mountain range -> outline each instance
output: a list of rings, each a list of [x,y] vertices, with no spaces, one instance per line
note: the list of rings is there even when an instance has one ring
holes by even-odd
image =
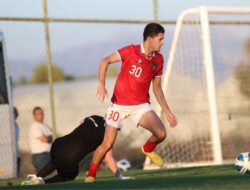
[[[85,44],[59,52],[52,52],[52,63],[57,65],[63,70],[65,74],[75,77],[84,77],[97,76],[99,64],[100,60],[106,56],[114,52],[118,49],[126,45],[132,44],[138,44],[142,42],[135,34],[133,35],[122,35],[118,38],[108,39],[101,42],[89,44]],[[220,32],[216,34],[216,40],[213,46],[215,46],[212,50],[215,67],[215,72],[222,72],[222,73],[226,70],[230,69],[237,63],[233,63],[241,60],[243,53],[242,47],[243,40],[237,37],[234,33],[228,32],[226,33]],[[37,64],[45,62],[45,56],[41,57],[37,57],[19,60],[12,60],[10,57],[9,63],[9,67],[10,73],[14,81],[18,81],[20,77],[24,77],[30,79],[32,75],[34,69]],[[166,42],[162,49],[162,53],[166,63],[168,56],[169,51],[173,38],[173,34],[168,34],[164,36]],[[195,52],[190,51],[192,44],[189,44],[190,48],[188,48],[186,53],[190,54],[190,56],[194,56]],[[183,43],[189,43],[193,41],[187,37],[186,42],[184,37]],[[117,64],[116,67],[120,67],[120,64]]]

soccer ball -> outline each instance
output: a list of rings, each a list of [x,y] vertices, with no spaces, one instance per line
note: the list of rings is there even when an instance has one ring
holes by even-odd
[[[237,155],[235,164],[236,170],[243,174],[250,174],[250,152],[246,152],[238,154],[238,157]]]
[[[117,164],[118,168],[122,170],[123,171],[127,171],[131,166],[130,162],[126,159],[123,159],[117,162]]]

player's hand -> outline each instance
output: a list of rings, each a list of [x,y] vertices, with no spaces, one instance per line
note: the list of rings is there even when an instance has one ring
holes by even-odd
[[[108,99],[108,95],[107,91],[105,87],[105,85],[101,84],[99,84],[97,92],[97,96],[99,101],[101,102],[105,101],[104,100],[106,96]]]
[[[166,113],[166,117],[169,123],[170,123],[170,127],[172,128],[177,126],[177,119],[175,115],[169,111],[169,112]]]

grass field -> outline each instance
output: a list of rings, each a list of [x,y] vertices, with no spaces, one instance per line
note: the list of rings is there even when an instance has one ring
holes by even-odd
[[[205,190],[231,190],[235,189],[240,190],[250,190],[250,175],[241,175],[235,170],[233,165],[224,165],[222,166],[199,167],[191,168],[167,169],[146,171],[140,170],[131,170],[125,173],[125,175],[133,176],[135,179],[126,180],[122,181],[117,179],[109,172],[99,172],[97,178],[96,182],[92,184],[86,184],[83,182],[84,176],[82,172],[74,182],[60,183],[49,185],[25,186],[18,186],[22,179],[4,180],[0,181],[0,189],[14,189],[16,190],[23,189],[83,189],[93,190],[95,189],[157,189],[180,190],[194,190],[198,189]]]

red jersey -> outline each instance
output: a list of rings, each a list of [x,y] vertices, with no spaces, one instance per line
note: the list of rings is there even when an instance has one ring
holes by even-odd
[[[112,99],[111,100],[113,103],[121,105],[137,105],[145,103],[149,103],[150,99],[149,94],[150,83],[154,77],[159,77],[162,75],[163,67],[163,57],[160,53],[156,52],[149,58],[145,55],[145,51],[143,45],[129,45],[118,50],[117,53],[119,55],[122,62],[121,70],[117,78]]]

